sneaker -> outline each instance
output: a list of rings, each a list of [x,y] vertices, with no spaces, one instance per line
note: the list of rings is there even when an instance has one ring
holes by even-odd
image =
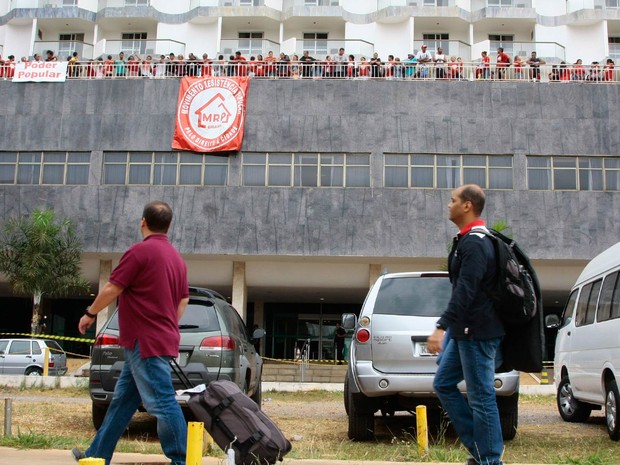
[[[73,448],[71,451],[71,453],[75,461],[78,462],[82,459],[86,458],[85,453],[80,450],[77,448]]]

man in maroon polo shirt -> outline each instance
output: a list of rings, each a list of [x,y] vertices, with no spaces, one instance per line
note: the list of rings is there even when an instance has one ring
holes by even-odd
[[[181,410],[176,400],[171,378],[169,360],[178,355],[180,337],[178,323],[189,301],[189,291],[186,265],[178,252],[169,242],[167,232],[172,219],[172,210],[165,202],[155,201],[145,205],[140,225],[143,241],[129,248],[92,304],[79,321],[79,330],[83,335],[95,320],[95,315],[119,297],[119,344],[125,349],[125,362],[104,421],[90,446],[85,452],[73,448],[72,453],[77,461],[85,457],[103,458],[109,465],[116,445],[141,402],[149,413],[157,418],[157,429],[162,449],[173,465],[186,465],[187,427]]]

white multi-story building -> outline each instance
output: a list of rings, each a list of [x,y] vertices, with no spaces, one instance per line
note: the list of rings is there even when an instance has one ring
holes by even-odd
[[[579,57],[585,62],[620,57],[620,0],[174,0],[0,0],[0,50],[2,55],[29,56],[51,49],[63,58],[75,51],[84,59],[119,53],[164,54],[229,55],[238,50],[247,55],[265,54],[269,51],[300,55],[304,49],[319,59],[342,48],[359,58],[376,52],[384,59],[388,54],[403,57],[418,50],[424,41],[431,52],[441,45],[447,54],[461,57],[465,61],[476,61],[484,49],[493,54],[500,45],[511,55],[530,55],[532,50],[549,62],[575,62]]]

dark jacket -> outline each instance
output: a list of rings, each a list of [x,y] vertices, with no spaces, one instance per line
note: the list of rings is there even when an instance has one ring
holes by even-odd
[[[487,339],[504,336],[504,328],[495,311],[493,302],[487,295],[485,290],[490,288],[495,279],[496,273],[496,262],[494,249],[491,239],[480,233],[476,233],[476,227],[462,237],[456,236],[448,260],[450,279],[452,283],[452,294],[447,308],[438,321],[441,326],[450,329],[451,337],[458,339]]]

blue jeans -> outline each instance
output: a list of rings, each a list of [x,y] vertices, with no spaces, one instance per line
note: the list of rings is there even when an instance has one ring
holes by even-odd
[[[450,339],[443,352],[435,378],[433,386],[461,441],[475,460],[482,465],[497,465],[502,463],[503,439],[494,388],[495,358],[502,338],[494,338],[486,340],[460,340]],[[467,399],[460,392],[456,385],[465,379],[467,390]]]
[[[125,362],[105,418],[92,443],[85,453],[85,457],[103,458],[109,465],[117,442],[125,431],[141,402],[149,414],[157,418],[157,430],[163,452],[171,461],[171,465],[186,465],[187,427],[181,409],[176,400],[171,378],[171,371],[168,357],[159,357],[141,358],[138,342],[133,349],[125,349]]]

